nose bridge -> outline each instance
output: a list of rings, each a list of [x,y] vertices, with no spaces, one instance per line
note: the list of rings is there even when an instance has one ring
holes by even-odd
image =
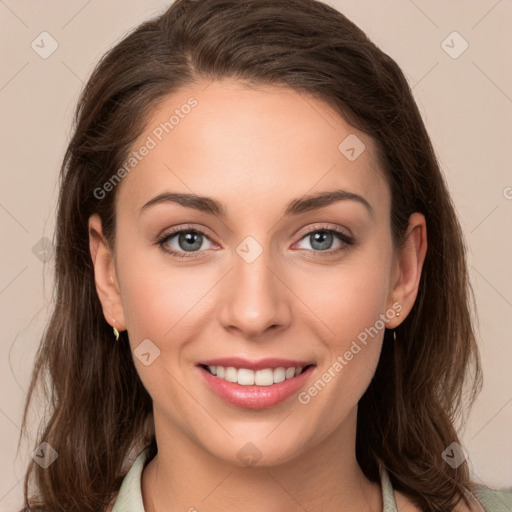
[[[233,253],[233,266],[224,296],[221,313],[221,320],[225,328],[237,328],[248,336],[256,336],[272,326],[282,326],[288,323],[290,319],[290,312],[287,300],[286,288],[274,274],[276,265],[268,245],[264,247],[253,236],[247,236],[236,248],[236,252]]]

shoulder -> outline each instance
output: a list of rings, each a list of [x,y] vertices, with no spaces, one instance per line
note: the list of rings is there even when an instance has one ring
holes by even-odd
[[[124,478],[118,493],[114,496],[104,512],[144,512],[144,508],[141,490],[141,478],[143,470],[147,464],[151,459],[151,451],[149,447],[142,450],[136,457]]]
[[[454,512],[512,512],[512,488],[496,490],[480,485],[474,490],[474,496],[470,508],[461,501],[454,510]],[[409,512],[422,512],[407,495],[395,490],[396,503],[398,510],[406,509]]]
[[[396,502],[396,507],[398,511],[405,510],[408,512],[422,512],[420,508],[417,507],[409,496],[397,490],[394,490],[394,494]]]
[[[109,504],[105,509],[104,512],[111,512],[117,499],[118,493],[116,493]]]
[[[498,490],[489,488],[480,484],[474,491],[475,496],[481,504],[486,512],[508,512],[512,511],[512,487],[500,489]]]

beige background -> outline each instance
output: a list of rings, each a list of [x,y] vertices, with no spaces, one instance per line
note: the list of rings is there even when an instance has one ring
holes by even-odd
[[[512,486],[512,383],[510,367],[512,360],[512,273],[509,266],[512,259],[511,215],[512,209],[512,72],[509,59],[512,54],[512,0],[399,0],[389,1],[333,0],[329,1],[362,28],[374,42],[398,62],[410,82],[452,192],[468,242],[470,270],[480,314],[480,341],[485,383],[463,435],[475,479],[496,486]],[[0,0],[1,44],[0,96],[1,124],[0,226],[2,231],[0,282],[2,341],[0,347],[0,445],[3,463],[0,467],[0,511],[20,508],[23,471],[32,450],[25,444],[16,452],[22,408],[35,352],[47,318],[51,289],[51,265],[42,262],[32,251],[43,236],[52,238],[58,169],[70,132],[70,123],[78,93],[100,56],[130,28],[164,8],[169,2],[153,0],[133,1],[68,0],[64,1]],[[58,49],[45,60],[30,46],[44,30],[58,42]],[[457,58],[452,58],[445,50],[458,53],[465,41],[453,35],[443,42],[455,30],[470,46]]]

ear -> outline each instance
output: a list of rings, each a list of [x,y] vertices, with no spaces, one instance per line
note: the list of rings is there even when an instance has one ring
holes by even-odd
[[[113,254],[103,234],[101,219],[98,214],[94,214],[89,219],[88,225],[89,239],[89,246],[94,269],[96,290],[102,305],[103,313],[106,320],[110,325],[119,331],[126,330],[126,325],[125,318],[117,276]]]
[[[401,316],[390,319],[386,326],[388,328],[394,328],[398,326],[410,312],[417,296],[420,279],[427,248],[427,237],[426,222],[424,217],[421,213],[415,212],[409,217],[409,223],[405,237],[406,239],[404,245],[397,250],[393,280],[393,287],[388,298],[390,305],[398,303],[402,309],[395,305],[396,310]]]

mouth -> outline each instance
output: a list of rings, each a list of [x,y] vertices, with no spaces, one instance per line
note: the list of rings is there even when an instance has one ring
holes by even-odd
[[[242,386],[269,386],[289,380],[301,374],[301,373],[314,365],[310,364],[304,366],[290,367],[265,368],[257,370],[253,370],[248,368],[238,368],[231,366],[226,367],[218,365],[207,365],[199,364],[202,368],[213,376],[231,383],[236,383]]]
[[[263,360],[255,363],[237,358],[231,358],[220,360],[203,362],[196,365],[209,390],[229,404],[237,407],[249,409],[261,409],[271,407],[281,403],[293,396],[304,386],[316,367],[315,363],[287,360]]]

